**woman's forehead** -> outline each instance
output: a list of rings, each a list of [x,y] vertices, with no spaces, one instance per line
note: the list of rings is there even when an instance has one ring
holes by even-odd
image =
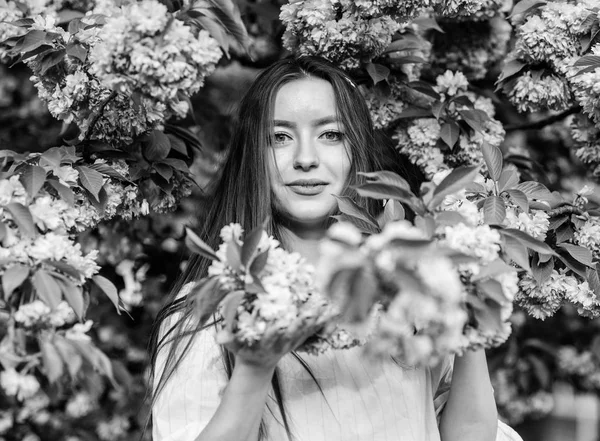
[[[309,77],[292,81],[283,85],[276,94],[273,114],[274,120],[279,121],[321,123],[327,120],[335,119],[337,107],[334,90],[331,84],[323,79]]]

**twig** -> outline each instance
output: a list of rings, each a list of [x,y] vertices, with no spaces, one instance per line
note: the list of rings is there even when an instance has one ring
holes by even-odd
[[[574,214],[581,215],[585,213],[579,208],[572,206],[567,206],[569,205],[561,207],[560,207],[550,211],[547,213],[549,217],[556,217],[565,214]]]
[[[582,110],[580,106],[574,106],[560,113],[538,121],[533,122],[529,122],[522,124],[508,125],[504,127],[506,132],[520,130],[539,129],[556,122],[561,120],[570,115],[577,113]]]
[[[109,102],[117,95],[117,91],[112,91],[110,95],[101,103],[99,109],[94,114],[90,123],[84,135],[81,139],[82,140],[86,139],[91,133],[95,125],[102,114],[104,109]]]

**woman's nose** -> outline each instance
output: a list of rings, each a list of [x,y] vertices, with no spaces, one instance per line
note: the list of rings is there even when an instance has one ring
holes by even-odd
[[[295,169],[301,169],[306,171],[319,165],[319,159],[317,150],[315,144],[309,139],[302,139],[297,143],[294,158],[294,165],[293,163]]]

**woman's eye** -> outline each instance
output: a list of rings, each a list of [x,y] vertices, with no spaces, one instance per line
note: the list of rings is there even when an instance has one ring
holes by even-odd
[[[277,145],[278,144],[284,143],[290,138],[289,135],[282,133],[275,133],[274,136],[274,141]]]
[[[341,141],[342,137],[342,133],[337,131],[330,131],[323,133],[321,136],[328,141],[337,142]]]

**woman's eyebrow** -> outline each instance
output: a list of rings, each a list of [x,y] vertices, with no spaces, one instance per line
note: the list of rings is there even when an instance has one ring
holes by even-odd
[[[312,121],[313,126],[317,127],[332,123],[338,123],[339,121],[337,117],[333,116],[328,116],[319,118]],[[291,121],[281,120],[274,120],[272,125],[279,127],[283,127],[292,129],[296,127],[296,123]]]

